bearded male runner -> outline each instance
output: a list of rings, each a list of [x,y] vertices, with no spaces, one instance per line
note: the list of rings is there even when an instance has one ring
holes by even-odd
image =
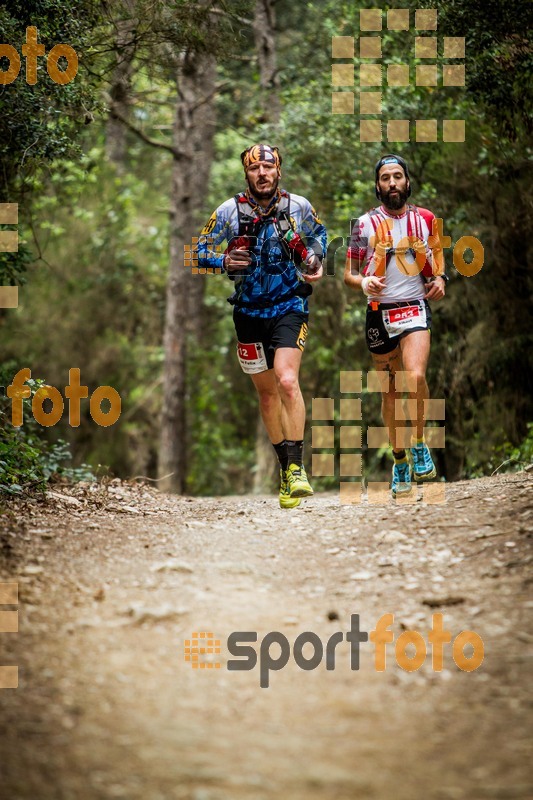
[[[408,166],[404,158],[388,153],[378,161],[375,168],[375,192],[382,204],[355,221],[347,254],[344,280],[347,285],[363,291],[368,299],[366,322],[366,341],[376,369],[389,372],[389,386],[382,396],[382,414],[393,450],[392,497],[410,494],[412,488],[410,463],[398,432],[395,404],[402,394],[395,389],[395,373],[404,369],[416,383],[416,390],[409,393],[417,401],[416,438],[410,449],[413,465],[413,478],[418,482],[436,478],[436,471],[429,449],[424,440],[424,402],[429,396],[426,374],[430,348],[431,312],[428,301],[444,298],[447,279],[445,273],[442,247],[432,211],[406,203],[411,191]]]
[[[233,318],[237,336],[237,354],[243,371],[250,375],[258,394],[262,418],[280,464],[280,485],[279,500],[281,508],[293,508],[299,505],[301,498],[313,495],[303,463],[303,445],[305,421],[305,407],[299,384],[299,370],[308,330],[308,297],[312,292],[312,284],[322,277],[322,260],[327,244],[326,230],[308,200],[279,188],[282,159],[278,148],[256,143],[241,154],[247,188],[218,207],[202,231],[198,245],[198,266],[224,270],[235,285],[235,291],[228,301],[234,306]],[[229,244],[224,254],[217,253],[214,247],[225,240]]]

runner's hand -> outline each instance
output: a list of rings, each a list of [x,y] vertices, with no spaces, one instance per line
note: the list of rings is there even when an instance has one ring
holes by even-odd
[[[226,254],[224,261],[224,268],[229,272],[241,270],[251,264],[251,257],[248,249],[244,248],[238,248],[232,250],[230,253]]]
[[[308,273],[303,275],[304,281],[310,283],[314,282],[318,280],[322,277],[323,273],[323,267],[321,262],[319,258],[313,253],[306,261]]]
[[[425,289],[426,293],[425,298],[427,300],[433,300],[437,301],[441,299],[445,296],[445,290],[446,282],[441,277],[437,276],[437,277],[425,284]]]
[[[377,296],[385,289],[386,285],[385,278],[376,276],[368,276],[362,279],[361,287],[365,295],[370,296]]]

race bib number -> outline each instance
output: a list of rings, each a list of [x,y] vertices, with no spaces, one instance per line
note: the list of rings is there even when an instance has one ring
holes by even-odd
[[[242,370],[247,374],[256,374],[268,370],[268,366],[262,343],[237,343],[237,354]]]
[[[426,309],[424,305],[413,305],[404,307],[388,309],[384,309],[382,313],[384,326],[389,336],[395,336],[400,334],[407,330],[419,327],[426,326]]]

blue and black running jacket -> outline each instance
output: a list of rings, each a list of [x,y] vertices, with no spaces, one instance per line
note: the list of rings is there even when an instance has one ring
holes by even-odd
[[[255,317],[272,318],[293,311],[308,313],[307,297],[312,293],[312,286],[305,282],[296,269],[290,254],[280,241],[283,234],[283,227],[290,228],[304,238],[307,249],[322,258],[326,252],[327,242],[327,232],[309,201],[302,196],[283,192],[272,200],[271,207],[263,211],[260,222],[255,226],[250,249],[252,263],[241,271],[228,274],[229,279],[235,281],[235,291],[228,301],[240,312]],[[220,245],[225,241],[229,244],[236,237],[249,231],[243,230],[242,215],[237,208],[252,209],[244,193],[227,200],[217,208],[202,231],[198,241],[198,267],[223,271],[224,254]],[[278,207],[288,209],[288,213],[278,214]],[[279,223],[281,215],[287,217],[285,225]]]

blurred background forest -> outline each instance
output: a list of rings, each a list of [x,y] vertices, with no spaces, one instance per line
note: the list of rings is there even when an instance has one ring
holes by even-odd
[[[359,143],[359,116],[331,114],[331,36],[359,36],[359,4],[337,0],[291,3],[281,0],[99,0],[6,0],[0,7],[0,41],[21,50],[29,24],[36,26],[47,53],[57,42],[71,45],[80,56],[78,76],[64,87],[51,82],[41,56],[36,85],[26,84],[24,58],[18,79],[0,88],[0,202],[19,203],[19,252],[0,254],[0,285],[20,285],[18,309],[0,309],[1,385],[8,385],[19,368],[30,367],[33,379],[65,390],[70,367],[78,367],[90,393],[101,384],[115,387],[122,397],[122,416],[112,428],[99,427],[90,417],[88,400],[83,401],[81,426],[69,427],[67,407],[60,423],[46,430],[32,421],[29,403],[21,430],[11,428],[11,404],[3,399],[0,420],[0,486],[12,494],[39,485],[58,469],[76,478],[100,475],[167,477],[158,486],[195,495],[249,492],[249,472],[254,469],[256,491],[272,488],[273,454],[259,431],[257,402],[250,382],[237,365],[227,277],[192,275],[182,254],[215,207],[245,186],[238,154],[251,142],[263,140],[279,146],[283,156],[283,187],[309,197],[327,226],[330,239],[349,236],[350,220],[374,206],[373,168],[381,153],[397,150],[410,162],[414,201],[443,218],[452,243],[469,234],[484,244],[484,268],[469,279],[453,267],[451,248],[445,252],[450,279],[446,300],[435,306],[429,381],[432,397],[446,399],[446,449],[436,452],[440,473],[448,480],[487,474],[507,460],[506,470],[533,461],[532,368],[531,185],[531,4],[525,0],[426,0],[392,3],[393,8],[411,8],[411,31],[381,31],[384,62],[414,65],[414,8],[437,8],[439,48],[443,36],[466,36],[466,87],[383,87],[383,117],[397,119],[466,119],[466,143]],[[312,299],[310,335],[303,362],[302,387],[310,417],[311,397],[339,397],[339,371],[370,368],[363,332],[365,303],[343,287],[344,245],[338,249]],[[365,452],[365,474],[389,475],[384,451]],[[362,401],[366,423],[379,424],[378,396],[366,395]],[[317,488],[334,488],[336,479],[317,480]],[[366,1],[364,7],[388,10],[389,5]]]

